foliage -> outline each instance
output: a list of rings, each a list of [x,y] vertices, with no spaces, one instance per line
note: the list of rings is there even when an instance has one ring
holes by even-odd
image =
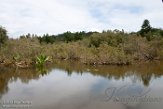
[[[161,29],[151,27],[149,20],[145,19],[141,27],[141,30],[137,33],[141,33],[139,34],[143,37],[146,37],[147,40],[150,41],[155,38],[162,37],[163,37],[163,30]]]
[[[0,62],[7,62],[7,60],[15,60],[20,62],[23,61],[26,63],[32,64],[36,61],[37,66],[43,66],[47,60],[53,61],[54,60],[73,60],[82,62],[86,64],[110,64],[123,65],[130,64],[136,61],[162,60],[163,60],[163,30],[159,28],[154,28],[150,26],[150,22],[147,20],[145,20],[140,31],[128,33],[123,31],[117,30],[112,30],[104,31],[100,33],[96,32],[74,32],[76,33],[66,32],[62,34],[52,35],[46,34],[42,36],[38,36],[33,34],[22,35],[19,39],[11,39],[7,40],[5,46],[3,46],[0,52]],[[45,55],[39,55],[43,53]]]
[[[122,31],[116,31],[118,30],[110,31],[109,30],[107,31],[102,33],[98,33],[91,35],[89,39],[91,41],[89,42],[90,44],[88,45],[98,47],[100,46],[100,44],[106,43],[111,46],[115,46],[116,47],[123,43],[124,43],[124,41],[126,38],[127,34]]]
[[[149,20],[145,19],[141,27],[141,33],[142,37],[144,34],[149,32],[150,30],[151,32],[151,28]]]
[[[17,54],[13,56],[13,60],[16,62],[20,59],[20,55],[18,54]]]
[[[49,43],[53,44],[55,42],[62,42],[60,41],[68,43],[69,42],[81,40],[84,38],[88,37],[94,33],[97,33],[95,32],[89,32],[87,33],[83,31],[82,32],[78,32],[72,33],[68,31],[69,32],[62,33],[64,34],[52,35],[46,34],[41,37],[42,36],[38,37],[39,42],[42,43],[44,42],[48,44]]]
[[[4,28],[0,26],[0,46],[1,48],[2,44],[6,43],[5,42],[8,38],[7,34],[7,30]]]
[[[36,57],[36,65],[41,67],[44,66],[45,62],[49,60],[49,57],[42,54]]]

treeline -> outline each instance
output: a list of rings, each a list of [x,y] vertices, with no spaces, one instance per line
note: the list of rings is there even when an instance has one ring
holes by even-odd
[[[39,36],[35,34],[32,34],[28,33],[27,35],[21,35],[20,38],[32,38],[37,37],[40,43],[48,43],[46,44],[50,43],[52,44],[56,42],[66,42],[66,43],[74,41],[82,40],[82,39],[90,37],[93,34],[97,34],[100,32],[84,32],[86,31],[71,33],[73,32],[68,31],[66,32],[61,34],[55,35],[44,34],[43,36]],[[140,30],[136,32],[126,33],[128,34],[124,33],[124,30],[121,31],[116,29],[112,32],[116,33],[121,32],[121,34],[129,35],[130,34],[136,34],[142,36],[140,37],[144,37],[149,41],[150,41],[155,38],[163,37],[163,30],[160,28],[153,28],[150,24],[149,20],[145,19],[143,23]],[[107,31],[103,31],[102,33],[106,32]],[[97,42],[94,43],[98,43],[99,39]]]
[[[84,32],[86,31],[72,33],[72,32],[67,31],[67,32],[61,34],[55,35],[44,34],[43,36],[40,36],[33,34],[28,33],[27,35],[21,35],[20,38],[32,38],[37,37],[40,43],[48,43],[46,44],[50,43],[52,44],[56,42],[66,42],[66,43],[74,41],[82,40],[82,39],[90,36],[94,33],[99,33],[97,32]]]
[[[0,63],[8,62],[13,63],[14,61],[19,62],[23,61],[25,63],[35,63],[35,58],[41,54],[48,55],[52,61],[57,59],[64,60],[76,60],[86,64],[97,64],[108,65],[112,64],[121,65],[131,64],[138,61],[143,61],[163,60],[163,30],[158,28],[153,28],[148,20],[144,20],[140,30],[136,32],[127,33],[122,30],[115,30],[113,31],[109,30],[101,32],[74,32],[76,33],[66,32],[62,34],[52,35],[46,34],[42,36],[31,34],[23,35],[18,39],[12,39],[6,40],[8,39],[7,32],[4,28],[0,28],[0,40],[1,45],[5,45],[0,49]]]

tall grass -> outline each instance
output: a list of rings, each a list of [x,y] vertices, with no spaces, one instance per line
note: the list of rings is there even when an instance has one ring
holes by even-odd
[[[15,39],[11,39],[6,42],[6,46],[5,44],[0,51],[0,61],[4,60],[3,61],[12,63],[15,59],[15,58],[19,57],[19,58],[15,60],[19,62],[24,61],[29,64],[34,64],[37,56],[39,56],[42,52],[45,56],[49,56],[51,60],[59,59],[62,60],[72,60],[79,61],[86,64],[116,64],[120,65],[125,64],[131,64],[136,61],[158,60],[163,60],[163,38],[154,38],[150,41],[149,41],[145,38],[133,33],[132,34],[119,31],[107,31],[105,32],[99,33],[95,33],[88,37],[83,38],[85,39],[74,41],[68,42],[56,42],[52,44],[43,43],[39,43],[39,42],[38,38],[27,38]],[[37,58],[38,63],[45,63],[42,61],[39,62],[39,58],[42,58],[40,57]],[[45,57],[43,60],[46,61]]]

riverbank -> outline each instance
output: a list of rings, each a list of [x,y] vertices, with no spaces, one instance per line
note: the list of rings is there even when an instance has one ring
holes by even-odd
[[[137,63],[138,65],[140,62],[157,61],[162,61],[163,59],[163,38],[158,36],[149,41],[146,37],[143,37],[138,34],[134,33],[125,33],[121,31],[106,31],[108,32],[98,33],[94,33],[87,37],[86,36],[82,39],[68,42],[63,40],[59,40],[52,43],[40,42],[40,39],[37,37],[25,37],[17,39],[8,39],[2,47],[1,45],[0,54],[0,63],[1,65],[10,66],[16,66],[24,68],[29,68],[27,67],[35,66],[36,62],[38,56],[42,54],[48,57],[48,63],[52,63],[56,60],[76,61],[80,62],[84,64],[93,65],[128,65]],[[59,37],[61,36],[56,36]]]
[[[72,64],[74,65],[77,64],[81,66],[97,66],[95,67],[100,66],[130,66],[135,65],[133,66],[138,65],[144,65],[152,63],[157,63],[155,64],[163,63],[163,61],[159,60],[151,60],[153,61],[146,60],[148,61],[141,60],[137,61],[139,60],[132,61],[132,63],[125,64],[123,63],[124,64],[110,63],[109,64],[107,63],[84,63],[78,60],[66,60],[57,59],[53,60],[50,60],[45,63],[44,67],[55,65],[62,64],[67,65],[64,63],[68,63],[69,65]],[[3,63],[1,60],[0,67],[13,68],[19,68],[23,69],[36,68],[36,62],[34,61],[29,60],[27,61],[22,61],[16,62],[8,60],[4,60]]]
[[[145,19],[142,25],[140,30],[136,32],[132,32],[128,33],[123,30],[109,30],[101,32],[91,32],[93,31],[87,32],[83,31],[79,32],[75,32],[73,33],[68,31],[62,34],[54,35],[45,34],[41,36],[34,34],[21,35],[18,39],[14,39],[8,38],[7,31],[5,28],[0,27],[0,64],[6,66],[10,65],[25,68],[27,68],[31,66],[35,66],[35,64],[41,64],[38,66],[42,66],[46,61],[52,63],[56,60],[77,61],[89,65],[128,65],[136,63],[152,61],[163,61],[163,30],[159,28],[155,28],[151,26],[149,20]]]

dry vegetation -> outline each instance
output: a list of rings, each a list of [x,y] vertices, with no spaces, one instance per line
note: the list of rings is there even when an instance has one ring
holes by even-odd
[[[135,34],[127,34],[120,32],[115,32],[107,31],[109,32],[98,33],[94,34],[89,37],[82,40],[70,42],[68,43],[64,42],[60,42],[51,44],[42,43],[40,44],[38,39],[36,37],[32,38],[13,39],[8,40],[5,45],[1,48],[0,55],[0,59],[1,63],[5,63],[12,64],[10,63],[20,62],[28,65],[29,64],[35,63],[35,60],[38,55],[43,54],[50,57],[50,61],[52,61],[56,59],[67,60],[74,60],[79,61],[86,64],[104,64],[106,65],[111,64],[122,65],[131,64],[136,61],[162,60],[163,58],[163,39],[161,38],[156,38],[151,41],[147,41],[146,38],[140,36]]]
[[[5,29],[1,28],[0,35],[1,40],[0,45],[1,43],[0,50],[0,64],[11,65],[11,64],[28,67],[30,65],[34,65],[36,62],[36,57],[43,53],[44,56],[48,56],[48,61],[53,62],[58,59],[61,60],[69,60],[78,61],[86,64],[97,65],[95,64],[106,65],[126,65],[134,63],[134,62],[143,61],[163,60],[163,30],[155,28],[150,27],[149,21],[145,20],[140,31],[133,33],[126,33],[122,30],[123,31],[116,30],[112,31],[108,30],[101,33],[95,32],[78,32],[74,33],[68,32],[54,36],[56,35],[51,35],[51,36],[47,34],[42,37],[35,35],[29,35],[31,34],[21,36],[19,39],[10,39],[6,40],[5,36],[7,37]]]

